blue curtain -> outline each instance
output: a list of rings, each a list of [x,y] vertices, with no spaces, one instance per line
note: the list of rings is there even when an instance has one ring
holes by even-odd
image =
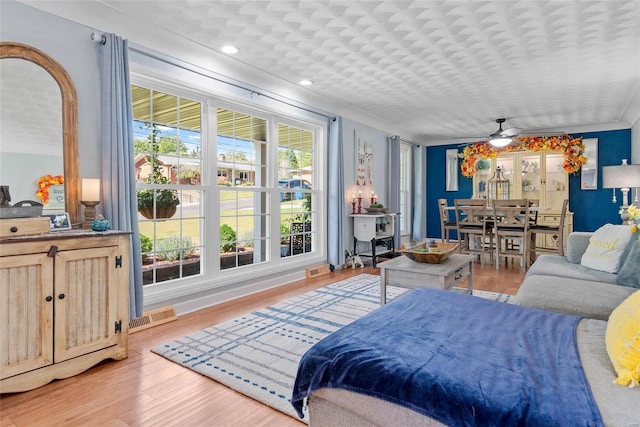
[[[135,176],[132,107],[129,76],[128,42],[113,34],[105,34],[106,42],[101,48],[101,91],[102,111],[101,124],[102,168],[102,188],[103,210],[113,229],[132,232],[131,243],[131,258],[128,262],[130,266],[129,313],[131,319],[141,316],[143,309],[143,299],[141,253],[137,215],[137,195],[135,185]]]
[[[389,156],[389,165],[388,176],[389,176],[387,193],[388,195],[388,206],[389,212],[396,213],[400,213],[400,181],[401,177],[400,160],[400,140],[399,136],[392,136],[387,137]],[[394,247],[398,248],[400,244],[400,224],[399,217],[396,217],[394,233],[395,231]]]
[[[337,117],[329,120],[328,151],[327,172],[328,176],[327,191],[327,255],[328,263],[333,267],[344,264],[344,221],[345,213],[343,151],[342,124],[342,117]]]
[[[413,146],[413,165],[412,182],[413,196],[412,207],[411,230],[411,239],[415,242],[421,242],[426,236],[426,149],[421,146]]]

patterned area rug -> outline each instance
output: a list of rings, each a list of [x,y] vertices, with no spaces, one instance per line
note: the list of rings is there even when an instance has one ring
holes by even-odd
[[[331,333],[372,311],[380,306],[379,275],[361,274],[342,281],[286,300],[274,305],[219,324],[155,347],[151,351],[228,386],[233,389],[293,417],[299,419],[290,403],[291,393],[299,360],[310,347]],[[475,296],[507,302],[509,296],[490,292],[474,291]],[[391,286],[386,288],[388,302],[409,290]]]

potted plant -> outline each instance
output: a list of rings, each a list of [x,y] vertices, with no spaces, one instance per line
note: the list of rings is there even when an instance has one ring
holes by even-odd
[[[175,213],[180,202],[178,195],[176,190],[162,189],[144,189],[137,192],[138,210],[141,215],[148,219],[161,218],[171,218]],[[148,156],[147,160],[151,165],[151,173],[148,177],[144,179],[144,183],[155,184],[169,184],[170,182],[168,178],[162,174],[159,161],[156,155],[158,147],[158,140],[157,135],[159,131],[153,125],[149,137],[150,149],[153,154]]]
[[[485,159],[483,158],[476,162],[476,167],[478,171],[481,175],[487,175],[491,166],[491,162],[489,159]]]

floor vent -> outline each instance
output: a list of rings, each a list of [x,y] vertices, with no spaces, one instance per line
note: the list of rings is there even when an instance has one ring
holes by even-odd
[[[129,333],[137,332],[155,326],[175,320],[177,320],[177,315],[173,306],[168,306],[144,312],[141,317],[130,320],[129,325]]]
[[[323,264],[323,265],[312,267],[307,268],[306,271],[306,278],[309,279],[317,277],[323,275],[328,274],[331,272],[328,264]]]

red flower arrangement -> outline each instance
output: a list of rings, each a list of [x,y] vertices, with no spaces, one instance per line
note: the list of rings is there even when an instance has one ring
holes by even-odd
[[[41,200],[43,204],[47,204],[49,200],[50,187],[53,185],[59,185],[64,184],[64,175],[58,175],[54,176],[50,175],[45,175],[41,176],[37,183],[38,189],[36,193],[37,197]]]
[[[587,161],[587,157],[583,155],[585,147],[582,141],[582,137],[576,138],[569,136],[556,136],[552,137],[525,137],[515,138],[519,143],[512,144],[502,149],[498,150],[486,142],[478,142],[468,146],[463,151],[463,159],[460,166],[463,175],[467,177],[473,177],[476,172],[476,168],[475,164],[478,157],[483,158],[495,158],[502,152],[529,151],[556,151],[564,153],[563,167],[566,172],[571,173],[577,172]]]

